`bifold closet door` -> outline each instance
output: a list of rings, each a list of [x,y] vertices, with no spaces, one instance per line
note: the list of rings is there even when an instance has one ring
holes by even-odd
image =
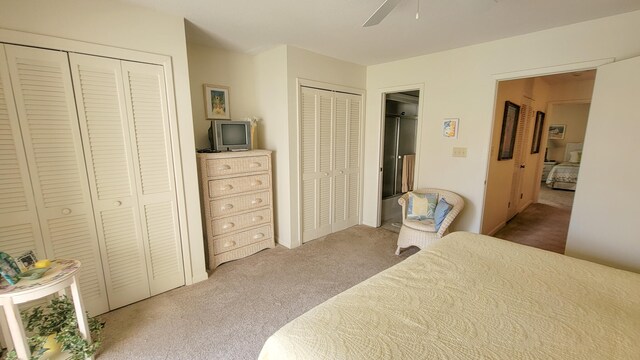
[[[148,274],[151,296],[185,284],[183,261],[177,209],[177,197],[173,165],[166,88],[163,66],[121,61],[124,79],[127,114],[130,121],[130,132],[139,205],[143,230],[143,237],[146,254]]]
[[[56,51],[9,45],[5,45],[13,91],[41,230],[48,258],[72,258],[82,261],[79,281],[84,302],[88,311],[93,314],[109,311],[95,224],[79,128],[67,53]]]
[[[333,172],[334,176],[333,185],[333,219],[332,232],[344,229],[359,223],[359,180],[360,168],[359,164],[360,150],[361,97],[356,95],[336,93],[335,98],[336,107],[335,112],[334,141]]]
[[[110,306],[116,308],[185,284],[177,220],[177,211],[171,159],[166,98],[162,66],[132,63],[86,55],[70,54],[70,58],[84,142],[86,159],[91,181],[93,198]]]
[[[301,156],[302,178],[301,200],[302,216],[302,238],[303,242],[358,224],[359,218],[360,130],[362,113],[361,96],[303,87],[301,87],[301,117],[300,121],[301,131]]]
[[[146,265],[146,260],[142,237],[142,230],[136,194],[136,184],[131,151],[122,73],[119,60],[70,53],[70,61],[85,156],[91,187],[93,206],[103,262],[103,268],[108,295],[110,309],[114,309],[150,296]]]
[[[301,92],[301,156],[302,178],[301,200],[302,216],[302,242],[308,241],[331,233],[332,201],[331,202],[332,174],[333,165],[332,163],[334,98],[332,92],[302,87]]]
[[[34,250],[37,256],[42,258],[46,256],[41,234],[25,155],[9,75],[4,45],[0,43],[0,249],[12,256],[18,256],[27,251]]]

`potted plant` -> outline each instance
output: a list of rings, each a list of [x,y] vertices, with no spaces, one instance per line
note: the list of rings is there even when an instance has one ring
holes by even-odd
[[[27,339],[31,350],[31,359],[40,359],[47,351],[55,347],[56,342],[59,346],[61,351],[70,354],[68,359],[79,360],[95,355],[102,342],[101,333],[105,323],[94,317],[88,320],[92,343],[90,344],[84,339],[78,329],[75,311],[73,304],[66,296],[53,298],[48,305],[43,308],[39,306],[21,312],[26,331],[33,334]],[[7,359],[18,359],[14,349],[8,354]]]

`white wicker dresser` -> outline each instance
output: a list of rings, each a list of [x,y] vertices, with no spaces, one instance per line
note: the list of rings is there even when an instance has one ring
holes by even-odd
[[[253,150],[249,151],[214,153],[197,153],[202,207],[205,213],[203,218],[208,252],[208,269],[212,270],[222,263],[248,256],[266,248],[273,248],[275,244],[273,232],[273,207],[271,157],[271,150]]]

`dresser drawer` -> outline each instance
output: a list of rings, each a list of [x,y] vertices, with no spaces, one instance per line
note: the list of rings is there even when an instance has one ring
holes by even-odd
[[[269,158],[266,156],[255,156],[253,157],[227,158],[207,160],[207,175],[213,177],[262,171],[269,171]]]
[[[217,236],[236,231],[260,224],[271,223],[271,208],[267,208],[257,211],[243,214],[214,220],[211,223],[213,236]]]
[[[266,189],[270,188],[269,174],[262,174],[260,175],[253,175],[241,177],[228,178],[216,180],[210,180],[208,183],[210,197],[214,198],[246,192]]]
[[[270,204],[270,190],[256,193],[243,195],[239,195],[235,197],[215,200],[210,201],[211,216],[216,217],[225,216],[247,210],[257,209]]]
[[[272,232],[271,225],[265,225],[260,227],[235,234],[216,238],[213,240],[212,249],[214,255],[215,255],[229,251],[245,246],[272,238]]]

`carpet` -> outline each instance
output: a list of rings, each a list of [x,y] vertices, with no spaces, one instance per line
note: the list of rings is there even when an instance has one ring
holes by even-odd
[[[207,280],[191,286],[182,287],[110,312],[101,316],[106,322],[103,345],[96,357],[101,360],[118,359],[255,359],[267,338],[278,329],[293,319],[326,300],[381,271],[396,264],[416,252],[417,248],[410,248],[399,256],[394,255],[398,234],[379,228],[355,226],[290,250],[280,246],[219,266]]]

